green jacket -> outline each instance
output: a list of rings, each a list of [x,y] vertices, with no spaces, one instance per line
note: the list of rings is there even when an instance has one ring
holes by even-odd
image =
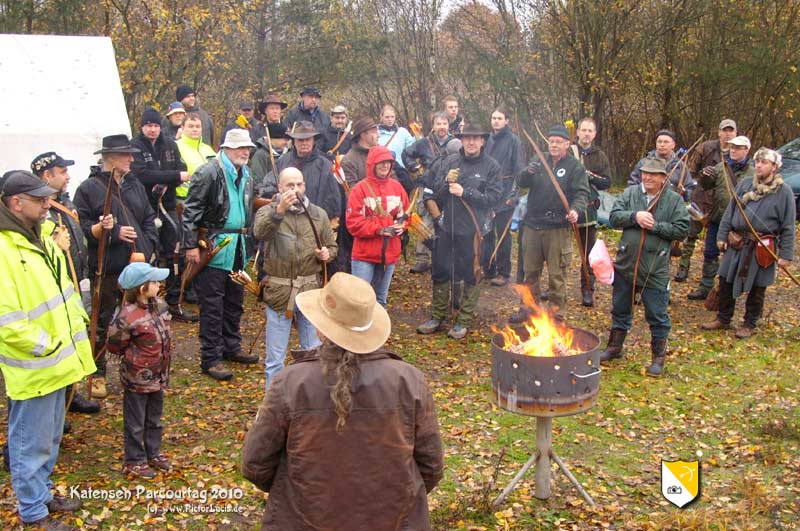
[[[654,210],[655,225],[651,231],[647,230],[637,272],[636,286],[663,290],[669,287],[669,263],[671,242],[682,240],[688,235],[689,217],[682,198],[668,187],[663,193]],[[647,198],[640,183],[628,187],[616,200],[610,214],[610,225],[614,228],[623,230],[622,236],[617,246],[615,262],[615,273],[632,282],[642,229],[634,220],[635,213],[647,210]]]
[[[268,280],[272,278],[295,280],[299,277],[308,277],[316,275],[321,272],[322,265],[314,253],[316,242],[308,218],[302,213],[287,212],[282,218],[276,215],[275,203],[260,208],[256,215],[253,234],[257,240],[265,241],[264,259],[261,273],[266,274],[268,281],[263,292],[264,302],[279,314],[285,312],[289,303],[291,287],[283,283]],[[324,246],[328,247],[332,259],[336,257],[338,248],[335,235],[331,228],[329,218],[323,209],[309,203],[308,210]],[[298,293],[320,287],[315,278],[298,287]]]
[[[714,176],[706,176],[701,173],[699,179],[702,188],[706,191],[710,204],[709,221],[715,223],[719,224],[731,198],[724,180],[722,161],[715,166]],[[748,177],[752,178],[755,174],[753,165],[748,163],[745,167],[734,172],[729,164],[727,170],[727,174],[733,178],[732,187],[734,190],[738,183]]]
[[[78,381],[96,370],[87,331],[88,318],[81,301],[80,293],[75,291],[65,256],[49,236],[43,234],[39,225],[33,231],[23,226],[4,204],[0,203],[0,275],[0,342],[0,367],[5,381],[6,393],[12,400],[23,400],[44,396]]]
[[[521,171],[517,176],[517,183],[519,188],[529,188],[527,210],[524,220],[525,226],[536,230],[560,228],[567,228],[571,225],[566,219],[567,213],[544,167],[538,162]],[[589,181],[583,165],[569,153],[553,166],[551,154],[545,153],[545,157],[552,170],[566,198],[570,208],[575,210],[579,213],[586,209],[590,191]]]

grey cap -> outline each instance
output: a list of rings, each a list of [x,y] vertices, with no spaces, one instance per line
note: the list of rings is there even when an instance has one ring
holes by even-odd
[[[737,125],[735,121],[731,119],[723,119],[720,123],[718,129],[733,128],[734,130],[738,130]]]
[[[4,175],[5,179],[2,190],[2,195],[6,197],[22,194],[26,194],[38,198],[50,196],[58,193],[58,191],[50,187],[41,179],[28,171],[22,170],[14,170]]]

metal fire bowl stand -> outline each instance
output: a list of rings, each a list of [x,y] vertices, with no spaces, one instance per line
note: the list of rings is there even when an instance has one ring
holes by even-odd
[[[575,328],[574,332],[579,354],[568,356],[546,357],[535,357],[516,354],[502,348],[503,340],[499,333],[492,340],[492,382],[493,386],[492,401],[501,408],[515,413],[536,417],[536,451],[494,501],[493,506],[501,505],[510,493],[532,466],[536,463],[534,496],[539,499],[549,499],[551,492],[550,479],[551,459],[554,461],[590,506],[596,508],[596,504],[552,448],[552,417],[573,415],[587,410],[596,404],[599,388],[600,354],[598,337],[589,331]],[[516,331],[524,342],[528,337],[527,331],[523,328]]]

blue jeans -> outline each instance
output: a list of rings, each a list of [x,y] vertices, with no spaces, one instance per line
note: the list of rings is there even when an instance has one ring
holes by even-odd
[[[265,363],[266,381],[265,388],[269,388],[272,379],[283,367],[291,331],[292,319],[287,319],[284,312],[278,313],[267,305],[266,310],[267,321],[266,330],[266,358]],[[301,348],[305,350],[315,348],[321,344],[315,328],[295,305],[294,315],[296,319]]]
[[[667,307],[669,300],[669,290],[655,289],[645,287],[641,292],[641,300],[645,308],[645,317],[649,325],[652,339],[664,339],[668,337],[671,329],[671,321],[667,311]],[[620,275],[615,273],[612,296],[612,329],[630,330],[632,323],[632,315],[631,298],[632,284]],[[638,292],[640,287],[636,286]]]
[[[65,415],[65,393],[63,387],[46,395],[25,400],[9,400],[8,441],[12,486],[19,500],[18,511],[23,522],[28,523],[44,518],[49,514],[47,504],[52,500],[50,475],[56,462],[61,441]]]
[[[387,306],[387,302],[388,292],[395,267],[395,264],[385,266],[380,264],[353,259],[351,270],[353,275],[370,283],[375,292],[378,303],[385,307]]]

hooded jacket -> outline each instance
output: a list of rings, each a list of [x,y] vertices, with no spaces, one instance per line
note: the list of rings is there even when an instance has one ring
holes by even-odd
[[[0,275],[0,342],[0,367],[5,383],[6,392],[12,400],[23,400],[44,396],[78,381],[96,370],[87,331],[88,317],[83,307],[80,296],[75,290],[64,254],[49,237],[43,236],[39,223],[32,229],[25,227],[4,204],[0,202]]]
[[[134,248],[132,244],[122,241],[119,235],[121,226],[132,226],[137,234],[135,245],[137,251],[144,254],[146,261],[150,261],[155,251],[158,240],[158,234],[154,223],[155,217],[148,195],[140,181],[130,173],[123,178],[119,189],[115,181],[112,185],[111,213],[114,217],[115,225],[108,233],[111,237],[105,249],[105,258],[104,273],[117,276],[128,264]],[[94,166],[89,177],[79,185],[74,199],[84,236],[87,240],[89,252],[89,266],[92,274],[96,273],[98,262],[98,239],[92,234],[91,227],[97,223],[102,214],[111,173],[101,170],[99,166]]]
[[[398,530],[431,531],[426,493],[432,491],[443,476],[443,450],[433,398],[423,374],[391,352],[379,350],[369,354],[358,355],[359,372],[353,383],[353,412],[341,432],[336,431],[337,417],[330,396],[330,378],[324,377],[318,351],[311,351],[280,371],[272,382],[245,439],[242,454],[242,474],[260,489],[269,492],[262,528],[267,531],[358,530]],[[322,349],[339,347],[324,345]]]
[[[351,259],[386,265],[396,264],[401,254],[401,242],[399,236],[381,236],[381,230],[404,220],[404,214],[409,202],[408,197],[402,185],[391,177],[391,170],[386,178],[378,178],[375,173],[375,167],[378,163],[386,161],[395,162],[392,153],[384,146],[375,146],[369,150],[366,165],[366,179],[358,183],[352,190],[349,197],[346,214],[347,228],[354,238]]]
[[[131,165],[131,170],[133,174],[143,185],[148,194],[151,206],[156,213],[159,209],[158,205],[160,200],[167,211],[175,210],[176,205],[176,188],[181,185],[180,173],[187,170],[187,166],[181,159],[181,154],[177,145],[174,141],[168,140],[163,133],[160,133],[154,144],[142,134],[137,135],[130,144],[139,149],[140,153],[133,153],[134,160]],[[166,191],[161,199],[160,192],[152,189],[158,185],[166,185]]]
[[[306,195],[311,203],[323,208],[330,219],[341,216],[343,206],[338,184],[332,172],[332,163],[315,148],[305,159],[298,157],[295,147],[281,156],[276,162],[278,175],[286,167],[295,167],[303,173],[306,189]],[[265,196],[269,197],[277,192],[273,175],[269,175],[266,180],[265,187]]]

